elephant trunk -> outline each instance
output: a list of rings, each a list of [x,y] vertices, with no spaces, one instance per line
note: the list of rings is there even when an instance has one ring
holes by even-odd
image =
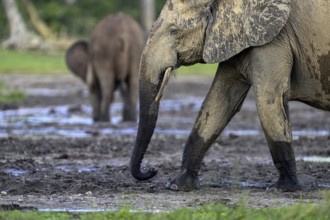
[[[158,68],[152,68],[152,65],[147,65],[146,61],[145,56],[142,56],[140,68],[139,95],[140,104],[139,117],[139,121],[137,135],[135,145],[132,152],[130,162],[130,170],[133,177],[139,180],[146,180],[151,178],[156,175],[158,171],[154,168],[150,168],[145,171],[141,171],[141,164],[145,153],[147,149],[154,131],[158,117],[159,105],[163,90],[166,85],[171,72],[172,68],[167,68],[166,71],[159,71]]]

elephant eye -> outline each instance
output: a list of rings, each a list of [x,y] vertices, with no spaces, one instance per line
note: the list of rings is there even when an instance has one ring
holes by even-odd
[[[170,35],[174,36],[178,35],[178,29],[175,27],[170,27]]]

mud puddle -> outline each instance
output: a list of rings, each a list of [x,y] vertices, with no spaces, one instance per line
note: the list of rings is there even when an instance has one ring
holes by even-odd
[[[5,138],[12,136],[34,136],[49,135],[80,138],[92,137],[96,135],[106,136],[110,134],[123,135],[136,135],[136,123],[131,123],[123,128],[117,126],[122,120],[121,114],[122,106],[119,102],[112,105],[111,112],[112,118],[111,125],[105,122],[102,127],[94,126],[94,130],[90,129],[94,124],[90,117],[91,111],[91,107],[87,105],[75,106],[56,106],[48,107],[22,108],[11,110],[0,111],[0,137]],[[184,100],[180,99],[178,100],[165,100],[161,105],[160,110],[160,114],[182,111],[188,109],[195,114],[200,108],[202,101],[201,99],[190,99]],[[293,138],[296,139],[302,136],[314,137],[321,136],[330,136],[329,131],[325,130],[293,130]],[[239,136],[259,136],[263,135],[262,130],[241,130],[237,129],[235,130],[225,129],[222,135],[226,136],[230,135]],[[156,128],[155,134],[180,135],[188,135],[190,132],[190,128],[182,129],[164,129]],[[191,117],[178,116],[176,117],[161,117],[158,123],[163,123],[172,120],[178,123],[192,124],[193,121]],[[86,128],[82,129],[71,129],[78,126]],[[67,125],[68,129],[62,129]]]
[[[191,192],[173,192],[165,189],[165,182],[177,174],[180,169],[183,149],[205,95],[211,82],[210,78],[177,78],[164,93],[156,130],[141,167],[154,166],[159,169],[158,175],[149,181],[138,181],[131,177],[129,169],[129,161],[136,134],[136,123],[122,123],[121,118],[121,103],[118,99],[111,107],[112,123],[93,124],[90,118],[91,110],[85,88],[77,79],[68,77],[61,78],[48,76],[30,78],[5,76],[6,84],[27,91],[28,99],[17,108],[0,111],[0,205],[4,207],[29,208],[45,211],[57,211],[86,212],[116,210],[125,207],[133,211],[142,210],[153,212],[174,210],[183,207],[197,207],[204,204],[219,202],[228,205],[237,205],[243,200],[251,207],[275,207],[304,202],[318,203],[323,201],[324,191],[329,191],[330,179],[330,134],[330,116],[328,112],[320,111],[299,103],[290,103],[290,117],[292,121],[293,144],[297,162],[298,177],[304,188],[302,192],[290,193],[266,189],[278,178],[257,114],[253,94],[249,94],[240,111],[233,119],[210,149],[203,162],[200,173],[201,189]]]

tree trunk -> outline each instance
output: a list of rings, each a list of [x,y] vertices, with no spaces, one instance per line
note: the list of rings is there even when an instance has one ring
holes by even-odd
[[[142,5],[141,3],[142,11],[142,19],[144,27],[147,33],[148,33],[152,26],[155,19],[155,0],[142,0]]]
[[[33,4],[31,0],[23,0],[24,6],[25,6],[30,17],[32,23],[37,32],[45,39],[48,40],[55,40],[55,36],[51,30],[48,27],[40,18],[36,9]]]
[[[49,49],[50,45],[44,42],[39,36],[34,34],[28,30],[26,24],[25,24],[16,4],[15,0],[3,0],[4,9],[6,13],[8,19],[10,30],[10,37],[2,43],[2,47],[6,49],[32,50],[33,49]]]

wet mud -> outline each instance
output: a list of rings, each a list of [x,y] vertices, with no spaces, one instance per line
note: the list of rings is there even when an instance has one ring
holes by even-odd
[[[2,106],[0,112],[0,203],[3,209],[72,210],[98,211],[107,210],[114,211],[124,207],[134,210],[153,211],[171,210],[182,207],[195,207],[205,204],[219,202],[229,205],[236,205],[244,201],[248,206],[260,208],[265,207],[275,207],[302,202],[322,202],[324,194],[330,190],[330,113],[315,109],[302,103],[290,102],[290,115],[293,131],[293,145],[297,162],[298,177],[303,186],[303,191],[293,193],[283,192],[268,188],[278,177],[269,152],[258,118],[253,93],[249,94],[240,111],[213,145],[204,160],[200,173],[201,189],[190,192],[173,192],[165,189],[165,182],[176,175],[180,169],[183,147],[212,79],[204,77],[178,77],[172,80],[165,92],[161,105],[157,128],[143,162],[144,167],[154,166],[159,169],[158,175],[149,181],[138,181],[131,177],[129,170],[129,159],[135,138],[137,123],[122,123],[121,118],[121,103],[118,95],[111,110],[112,123],[93,124],[90,118],[91,111],[85,86],[78,80],[70,76],[26,76],[18,74],[2,76],[6,84],[25,91],[28,95],[26,101],[10,106]]]

